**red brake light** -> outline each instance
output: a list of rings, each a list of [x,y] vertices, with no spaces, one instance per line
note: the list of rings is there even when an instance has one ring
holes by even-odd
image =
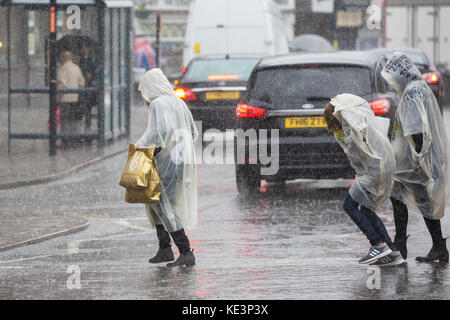
[[[423,80],[427,82],[428,83],[437,83],[439,80],[439,75],[437,73],[431,72],[432,73],[427,73],[423,74]]]
[[[183,67],[181,72],[182,72],[183,75],[186,71],[188,69],[185,67]]]
[[[179,98],[183,100],[188,101],[196,100],[196,96],[192,89],[186,88],[179,87],[175,88],[175,93]]]
[[[238,104],[236,110],[236,116],[239,118],[256,117],[260,117],[265,114],[265,110],[244,104]]]
[[[369,102],[369,105],[372,109],[375,115],[383,115],[389,112],[390,108],[390,103],[389,99],[380,99]]]

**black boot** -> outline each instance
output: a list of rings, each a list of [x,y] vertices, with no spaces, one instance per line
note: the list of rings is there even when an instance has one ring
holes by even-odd
[[[394,244],[395,248],[399,251],[403,258],[404,260],[405,258],[406,261],[408,252],[407,249],[407,240],[410,235],[407,235],[403,237],[399,237],[396,235],[394,239]]]
[[[180,255],[176,261],[172,263],[167,264],[167,266],[171,267],[184,266],[182,265],[189,266],[195,266],[195,257],[192,250],[190,248],[190,244],[189,240],[186,235],[184,229],[179,230],[171,233],[173,239],[180,252]]]
[[[149,259],[149,263],[160,263],[165,262],[174,261],[174,255],[172,251],[171,247],[165,248],[161,248],[160,246],[157,253],[153,258]]]
[[[416,257],[416,260],[420,262],[431,262],[439,260],[441,262],[447,263],[449,260],[449,254],[446,245],[446,238],[443,238],[442,235],[441,221],[428,218],[424,216],[424,220],[433,242],[432,248],[428,254],[424,257]]]
[[[192,249],[187,252],[188,253],[180,253],[180,255],[176,261],[174,262],[168,263],[167,266],[170,267],[185,266],[190,267],[195,265],[195,257],[193,253],[194,249]]]
[[[437,261],[441,262],[448,263],[449,259],[449,253],[446,246],[446,242],[447,238],[442,238],[437,240],[433,240],[433,245],[430,251],[426,256],[420,257],[416,257],[417,262],[432,262]]]
[[[394,240],[394,245],[400,253],[404,259],[407,259],[407,253],[408,255],[407,247],[406,243],[409,235],[407,235],[408,213],[408,209],[406,205],[402,202],[392,197],[390,199],[392,203],[393,209],[394,220],[396,233]]]
[[[169,233],[166,231],[163,225],[156,225],[157,235],[159,242],[159,248],[157,253],[153,258],[149,259],[149,263],[158,263],[172,261],[174,260],[174,256],[171,248],[170,239]]]

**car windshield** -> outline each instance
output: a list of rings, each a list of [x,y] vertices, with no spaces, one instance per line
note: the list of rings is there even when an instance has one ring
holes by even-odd
[[[247,81],[254,67],[259,60],[258,58],[231,58],[227,59],[223,58],[224,59],[204,59],[194,60],[189,66],[183,77],[183,81],[192,82],[212,81],[221,80],[230,80]]]
[[[310,66],[282,68],[274,68],[258,71],[251,92],[251,97],[258,100],[270,103],[278,103],[282,102],[282,105],[310,101],[308,102],[321,101],[326,102],[332,97],[342,93],[348,93],[363,96],[371,93],[371,82],[370,69],[356,66],[318,66]]]

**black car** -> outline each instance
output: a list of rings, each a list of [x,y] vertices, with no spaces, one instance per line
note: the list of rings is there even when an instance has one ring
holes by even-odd
[[[232,128],[234,124],[235,112],[236,104],[245,92],[248,79],[252,70],[261,57],[257,56],[235,55],[227,55],[206,55],[197,57],[190,62],[184,71],[183,74],[176,84],[175,91],[178,96],[185,101],[192,113],[195,121],[202,121],[202,125],[203,129],[213,128],[222,129]]]
[[[384,53],[363,51],[343,51],[332,53],[306,54],[296,54],[268,57],[261,60],[253,70],[248,82],[246,94],[236,108],[236,128],[246,132],[250,129],[279,129],[279,171],[273,175],[261,175],[261,161],[249,157],[249,148],[254,142],[261,148],[260,141],[245,140],[245,158],[238,149],[239,142],[235,141],[235,159],[244,158],[244,163],[236,160],[236,179],[239,192],[244,193],[258,190],[261,180],[277,182],[301,178],[324,179],[347,178],[354,177],[354,172],[341,148],[336,141],[334,135],[328,132],[323,117],[324,108],[331,98],[342,93],[351,93],[362,97],[368,101],[376,115],[391,118],[391,127],[396,108],[396,93],[390,90],[381,73],[387,58]]]
[[[449,68],[447,63],[443,63],[437,66],[436,66],[439,72],[442,77],[445,87],[444,104],[450,104],[450,68]]]
[[[423,80],[426,81],[429,86],[433,92],[437,100],[439,106],[442,114],[443,106],[445,103],[446,87],[444,77],[438,70],[438,69],[430,60],[424,51],[419,49],[414,48],[394,49],[386,49],[374,49],[373,51],[383,52],[389,57],[395,52],[402,52],[406,54],[417,67],[422,74]]]

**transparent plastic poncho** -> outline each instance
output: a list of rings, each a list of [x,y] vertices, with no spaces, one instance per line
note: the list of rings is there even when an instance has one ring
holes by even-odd
[[[392,196],[407,205],[410,210],[422,213],[426,217],[432,219],[439,219],[444,216],[445,206],[449,199],[448,179],[449,175],[448,171],[450,167],[448,162],[447,139],[442,116],[437,102],[432,91],[422,79],[421,73],[406,55],[398,52],[393,55],[387,62],[381,74],[386,80],[397,92],[399,96],[399,104],[397,108],[391,141],[396,159],[396,166]],[[423,134],[423,144],[420,152],[416,152],[412,135]]]
[[[137,148],[162,148],[155,158],[156,164],[161,184],[161,201],[157,203],[146,204],[147,213],[152,227],[157,223],[163,224],[166,230],[170,232],[176,231],[182,228],[189,230],[195,228],[197,224],[197,180],[194,145],[198,135],[192,115],[185,103],[175,95],[172,87],[160,69],[152,69],[146,73],[139,86],[143,98],[150,103],[148,114],[148,126],[146,131],[136,143]]]
[[[360,204],[374,211],[381,204],[389,197],[392,187],[392,179],[395,167],[395,161],[393,152],[387,135],[389,126],[389,119],[376,117],[366,100],[351,94],[341,94],[332,99],[330,103],[335,107],[334,115],[340,122],[343,129],[335,133],[336,138],[346,154],[352,167],[356,173],[355,180],[349,191],[351,198]]]

